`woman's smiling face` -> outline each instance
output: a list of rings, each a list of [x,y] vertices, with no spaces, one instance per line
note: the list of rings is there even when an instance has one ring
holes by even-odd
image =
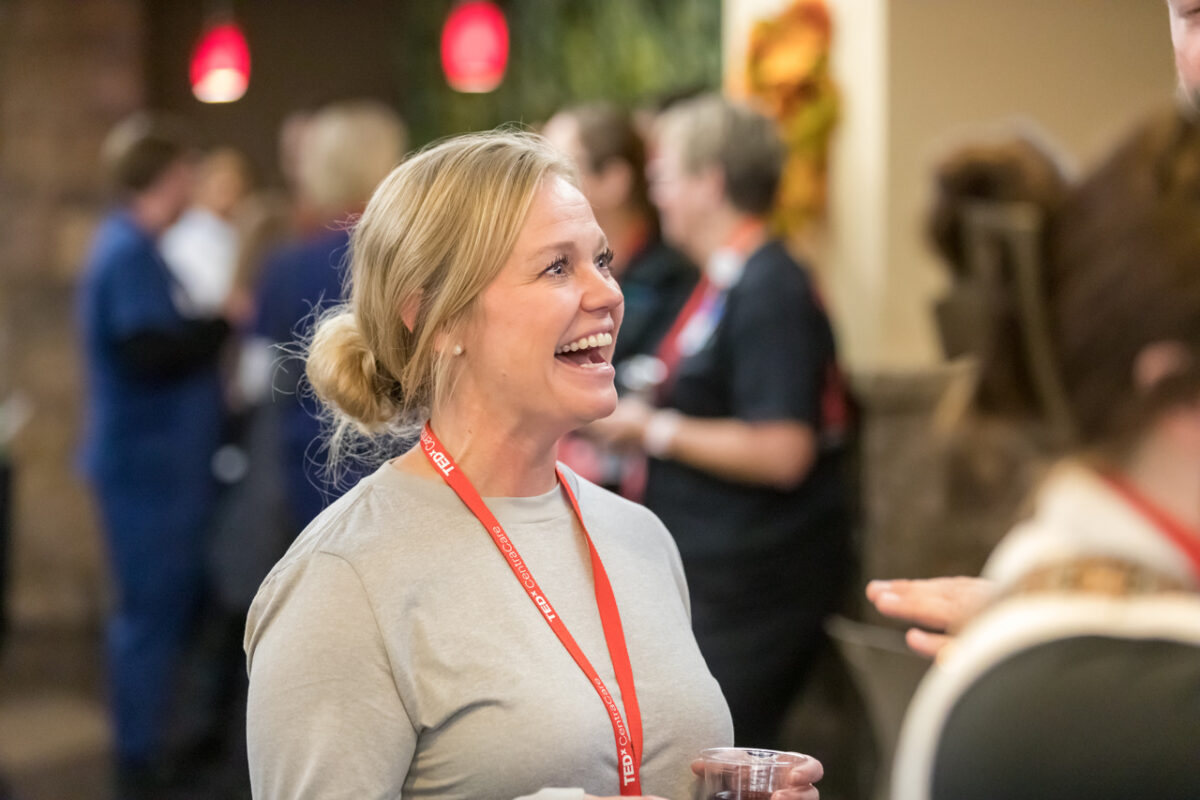
[[[510,422],[544,428],[556,436],[612,413],[617,401],[611,355],[623,312],[623,296],[608,268],[612,253],[585,197],[561,176],[549,175],[540,184],[512,252],[496,277],[480,295],[475,315],[464,331],[462,366],[450,403],[467,403],[488,409],[501,425]]]

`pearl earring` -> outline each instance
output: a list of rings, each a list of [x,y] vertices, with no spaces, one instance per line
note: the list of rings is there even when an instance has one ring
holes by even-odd
[[[457,344],[453,347],[452,352],[454,356],[459,356],[463,354],[464,350],[461,344]]]

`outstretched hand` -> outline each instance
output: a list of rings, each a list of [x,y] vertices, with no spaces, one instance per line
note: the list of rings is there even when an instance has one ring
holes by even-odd
[[[789,778],[787,787],[774,791],[771,800],[818,800],[820,791],[813,785],[823,777],[823,766],[816,758],[801,755],[803,761],[792,769]],[[704,774],[704,759],[695,759],[691,765],[691,769],[698,777],[703,778]]]
[[[917,580],[874,580],[866,586],[866,595],[879,612],[887,616],[912,622],[921,627],[911,628],[905,636],[911,649],[933,658],[953,637],[947,634],[958,629],[986,603],[993,590],[992,582],[982,578],[962,577],[948,577]]]
[[[635,398],[626,397],[621,399],[613,413],[607,417],[594,421],[578,431],[582,435],[594,440],[602,442],[614,447],[635,450],[639,450],[650,418],[655,409],[643,401]]]

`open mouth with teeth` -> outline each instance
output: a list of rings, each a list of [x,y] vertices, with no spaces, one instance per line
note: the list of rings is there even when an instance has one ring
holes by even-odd
[[[587,368],[608,367],[609,363],[604,351],[613,343],[614,339],[611,333],[600,333],[580,338],[559,348],[556,354],[556,358],[569,363],[575,366]]]

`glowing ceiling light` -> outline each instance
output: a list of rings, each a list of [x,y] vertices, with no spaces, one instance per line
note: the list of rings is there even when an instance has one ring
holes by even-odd
[[[455,7],[448,17],[442,31],[441,46],[442,63],[447,82],[454,90],[462,92],[483,93],[493,91],[502,81],[508,60],[509,44],[508,27],[503,13],[496,4],[487,0],[469,0]]]
[[[250,74],[250,56],[247,41],[240,27],[234,22],[223,22],[208,29],[197,43],[191,59],[190,74],[193,93],[198,100],[207,103],[220,103],[233,102],[241,98],[247,90]]]

